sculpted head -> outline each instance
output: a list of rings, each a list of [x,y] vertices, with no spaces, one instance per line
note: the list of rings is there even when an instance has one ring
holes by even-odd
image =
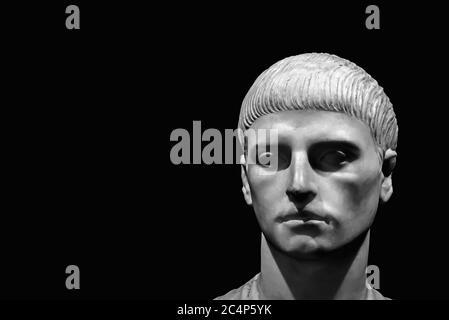
[[[392,105],[383,90],[374,79],[354,63],[330,54],[312,53],[290,57],[277,62],[259,76],[251,87],[243,101],[239,117],[240,143],[246,147],[242,166],[243,191],[246,202],[253,207],[261,229],[267,241],[280,250],[294,257],[311,257],[334,250],[348,243],[370,227],[373,221],[380,201],[387,202],[392,194],[392,172],[395,165],[398,128]],[[257,147],[262,139],[245,139],[249,128],[275,130],[277,139],[276,146]],[[276,158],[276,167],[259,160],[267,156]],[[276,149],[276,155],[269,153]]]

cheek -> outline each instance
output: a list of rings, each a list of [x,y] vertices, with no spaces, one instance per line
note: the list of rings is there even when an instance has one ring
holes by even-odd
[[[376,209],[372,207],[376,207],[379,199],[379,179],[375,177],[370,177],[370,179],[365,179],[347,182],[342,185],[346,191],[346,198],[352,212],[357,213],[362,211]]]
[[[259,167],[250,165],[248,169],[248,181],[250,186],[253,205],[257,215],[261,215],[276,214],[276,207],[282,200],[285,194],[285,190],[287,177],[278,173],[268,174]]]
[[[357,174],[352,174],[344,176],[336,177],[328,184],[328,191],[324,193],[324,202],[331,206],[333,210],[336,214],[343,215],[348,218],[354,218],[366,213],[375,212],[376,210],[379,199],[380,187],[380,176],[377,170],[372,170],[370,171],[363,171]]]

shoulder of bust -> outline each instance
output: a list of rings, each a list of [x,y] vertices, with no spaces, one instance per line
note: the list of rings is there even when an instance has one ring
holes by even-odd
[[[251,279],[243,285],[238,288],[234,289],[223,295],[215,298],[214,300],[259,300],[259,295],[257,287],[257,280],[259,276],[259,273],[256,275]]]

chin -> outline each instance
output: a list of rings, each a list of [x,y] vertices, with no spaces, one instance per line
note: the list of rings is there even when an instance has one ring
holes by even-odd
[[[312,256],[323,250],[321,245],[317,239],[308,235],[297,235],[287,240],[282,251],[283,251],[289,255],[299,257]]]
[[[276,248],[291,257],[298,259],[312,259],[320,258],[328,252],[333,251],[337,245],[330,240],[320,236],[316,237],[309,235],[303,235],[299,235],[291,236],[287,239],[283,239],[277,242]]]

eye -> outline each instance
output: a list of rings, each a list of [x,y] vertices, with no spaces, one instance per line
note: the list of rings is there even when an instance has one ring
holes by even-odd
[[[267,168],[271,166],[271,162],[273,158],[273,154],[270,152],[264,152],[257,155],[256,163],[259,165]]]
[[[333,151],[329,151],[322,155],[319,161],[320,167],[321,170],[330,171],[334,171],[338,170],[347,164],[350,160],[350,159],[349,155],[345,152],[341,150],[331,150]]]
[[[269,170],[274,170],[278,171],[288,168],[291,158],[291,151],[289,147],[280,143],[279,145],[270,145],[265,149],[257,147],[254,154],[255,155],[254,159],[256,164]]]
[[[356,144],[351,142],[338,140],[334,140],[330,141],[324,141],[313,144],[308,151],[309,160],[312,166],[318,170],[326,172],[332,172],[340,170],[346,167],[347,165],[360,158],[362,153],[360,147]]]

